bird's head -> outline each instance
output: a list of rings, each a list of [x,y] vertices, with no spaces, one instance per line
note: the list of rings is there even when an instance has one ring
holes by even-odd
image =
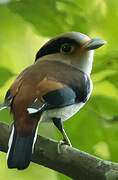
[[[93,54],[94,50],[100,47],[106,43],[107,42],[101,39],[90,39],[87,35],[77,32],[68,32],[56,37],[56,38],[50,40],[37,52],[35,62],[38,60],[47,60],[58,61],[74,66],[78,68],[84,72],[88,74],[90,74],[92,68]]]

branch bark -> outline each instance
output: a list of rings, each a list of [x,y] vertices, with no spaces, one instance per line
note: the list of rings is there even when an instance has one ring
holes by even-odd
[[[69,177],[75,180],[118,180],[118,163],[108,162],[110,161],[105,161],[101,159],[71,147],[64,145],[61,146],[61,153],[58,153],[57,149],[58,145],[56,141],[46,138],[39,136],[38,137],[35,146],[34,152],[32,156],[32,162],[43,165],[44,166],[52,169],[64,174]],[[8,141],[10,133],[10,128],[8,125],[1,122],[0,125],[0,151],[7,152],[8,146]]]

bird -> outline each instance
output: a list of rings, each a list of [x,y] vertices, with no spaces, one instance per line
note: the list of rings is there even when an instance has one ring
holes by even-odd
[[[91,39],[86,35],[82,33],[78,32],[66,32],[50,40],[43,45],[36,54],[34,63],[21,72],[20,74],[12,84],[8,90],[5,97],[4,102],[0,107],[0,111],[4,109],[9,108],[14,120],[8,144],[7,161],[8,168],[15,168],[19,170],[25,169],[29,166],[34,148],[37,136],[38,126],[40,122],[52,122],[58,129],[61,133],[63,137],[63,143],[71,146],[71,143],[63,127],[63,122],[71,117],[81,109],[85,104],[88,100],[91,94],[93,85],[91,80],[90,75],[92,68],[93,58],[94,54],[94,50],[104,45],[107,41],[100,39]]]

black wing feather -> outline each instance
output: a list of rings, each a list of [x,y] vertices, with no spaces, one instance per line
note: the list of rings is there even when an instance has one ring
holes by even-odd
[[[30,115],[31,114],[39,112],[50,109],[56,108],[60,108],[71,105],[76,103],[76,95],[74,91],[70,88],[64,88],[60,89],[49,92],[43,96],[44,102],[43,106],[39,106],[37,98],[31,106],[27,108],[27,109]],[[34,110],[34,112],[32,113],[30,113],[30,109]]]

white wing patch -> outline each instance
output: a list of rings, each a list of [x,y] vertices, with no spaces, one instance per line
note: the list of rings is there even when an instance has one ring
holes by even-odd
[[[8,107],[4,104],[2,105],[0,105],[0,111],[7,108]]]
[[[30,108],[27,108],[28,113],[31,114],[37,113],[39,111],[36,109],[32,108],[28,107]]]

